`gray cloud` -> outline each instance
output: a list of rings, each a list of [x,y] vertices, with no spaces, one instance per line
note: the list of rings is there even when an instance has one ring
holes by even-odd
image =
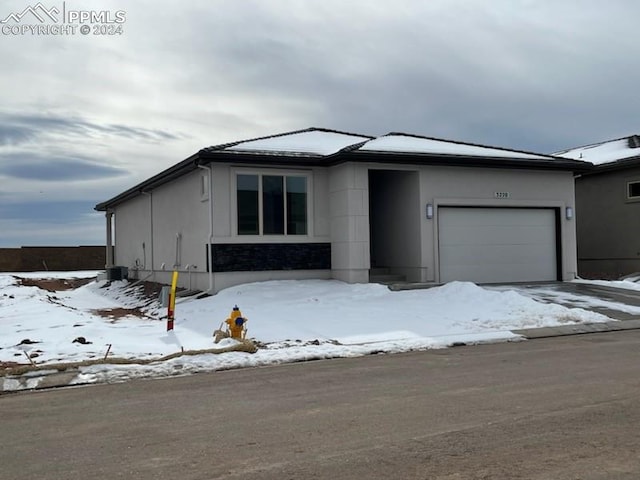
[[[22,202],[4,203],[0,205],[0,218],[7,220],[17,220],[28,219],[32,222],[54,224],[58,222],[74,221],[84,216],[88,215],[97,220],[102,218],[102,215],[94,211],[95,200],[71,201],[52,201],[40,202],[35,198],[34,201],[26,202]],[[35,192],[34,197],[38,196]]]
[[[102,124],[93,122],[77,116],[66,117],[59,115],[37,114],[20,114],[4,112],[0,112],[0,121],[2,125],[0,129],[0,145],[13,145],[25,143],[45,136],[49,134],[93,136],[98,135],[104,135],[143,140],[153,142],[183,139],[184,135],[157,129],[149,129],[113,123]]]
[[[633,20],[640,12],[640,5],[629,1],[614,2],[605,8],[593,1],[556,3],[523,1],[501,2],[488,9],[484,2],[395,2],[393,8],[376,7],[369,2],[330,2],[302,7],[290,1],[224,3],[224,9],[215,16],[200,15],[195,21],[194,38],[188,38],[200,62],[188,62],[194,73],[186,82],[198,85],[198,91],[206,91],[205,80],[228,92],[245,91],[263,98],[295,99],[311,107],[304,126],[315,125],[376,134],[397,130],[545,152],[623,134],[634,128],[640,99],[635,93],[640,68],[633,60],[640,52],[638,38]],[[204,71],[225,73],[211,78]],[[215,98],[214,89],[208,89],[208,97]]]
[[[37,136],[37,132],[32,128],[20,125],[0,125],[0,146],[5,145],[15,145],[27,142],[33,139]]]
[[[51,182],[80,180],[103,179],[128,174],[125,170],[115,167],[97,164],[85,158],[71,156],[67,157],[33,153],[5,153],[0,155],[0,173],[17,179],[42,180]]]
[[[294,0],[195,0],[186,5],[160,0],[122,4],[127,13],[124,35],[111,38],[2,38],[0,56],[10,66],[0,80],[4,94],[0,123],[0,172],[16,179],[50,179],[51,194],[64,198],[67,179],[107,179],[94,185],[107,195],[87,202],[88,208],[132,186],[124,169],[142,179],[209,145],[312,126],[327,127],[374,135],[399,131],[541,152],[549,152],[639,132],[640,95],[636,94],[640,73],[640,33],[635,24],[640,14],[640,3],[628,0],[604,3],[594,0],[494,0],[489,7],[484,0],[394,0],[393,4],[361,0],[309,2]],[[13,198],[29,198],[30,182],[14,182]],[[87,198],[97,194],[76,181],[73,192]],[[40,210],[25,208],[16,210],[26,222]],[[18,0],[9,0],[5,12],[19,8]],[[3,204],[12,199],[0,193]],[[37,155],[23,154],[29,148]]]

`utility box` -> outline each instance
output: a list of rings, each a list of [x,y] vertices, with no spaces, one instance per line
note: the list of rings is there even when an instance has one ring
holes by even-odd
[[[161,304],[161,307],[165,308],[168,307],[169,303],[170,291],[171,287],[169,286],[163,286],[159,294],[159,300]]]
[[[106,269],[107,273],[107,278],[109,281],[120,280],[126,280],[128,277],[128,268],[123,266],[114,266]]]

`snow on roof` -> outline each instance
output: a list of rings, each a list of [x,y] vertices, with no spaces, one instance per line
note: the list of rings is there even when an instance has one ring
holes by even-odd
[[[287,153],[320,155],[324,156],[333,154],[347,147],[361,143],[371,139],[366,137],[335,132],[318,130],[307,131],[270,137],[242,142],[227,148],[225,150],[237,151]]]
[[[360,150],[365,151],[430,154],[495,157],[534,159],[549,159],[549,156],[535,154],[510,150],[436,139],[399,134],[390,134],[370,141],[361,147]]]
[[[640,150],[637,136],[631,136],[599,143],[562,151],[554,154],[556,156],[592,162],[597,165],[609,163],[632,157],[640,156]]]

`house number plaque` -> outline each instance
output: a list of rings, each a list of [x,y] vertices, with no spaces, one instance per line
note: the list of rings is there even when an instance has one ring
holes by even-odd
[[[510,197],[510,192],[495,192],[494,194],[495,198],[502,199],[506,199]]]

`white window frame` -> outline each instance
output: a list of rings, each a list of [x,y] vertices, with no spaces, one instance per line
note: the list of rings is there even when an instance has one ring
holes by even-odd
[[[640,180],[630,180],[626,182],[626,189],[625,196],[627,201],[632,202],[640,202],[640,195],[636,196],[631,196],[630,193],[630,186],[633,184],[640,184]]]
[[[312,237],[313,233],[312,229],[313,223],[312,215],[313,209],[313,172],[306,170],[272,169],[264,168],[259,169],[247,168],[236,168],[231,170],[231,195],[232,199],[231,218],[232,236],[238,239],[244,239],[248,241],[253,238],[259,238],[266,241],[281,241],[285,239],[293,241]],[[305,177],[307,190],[306,192],[307,198],[306,206],[307,234],[263,234],[263,216],[262,179],[263,175],[269,176],[296,177]],[[259,234],[238,234],[237,179],[238,175],[256,175],[259,177],[258,186],[258,212]],[[285,221],[285,233],[287,228],[286,179],[283,181],[285,192],[285,203],[284,207]]]

